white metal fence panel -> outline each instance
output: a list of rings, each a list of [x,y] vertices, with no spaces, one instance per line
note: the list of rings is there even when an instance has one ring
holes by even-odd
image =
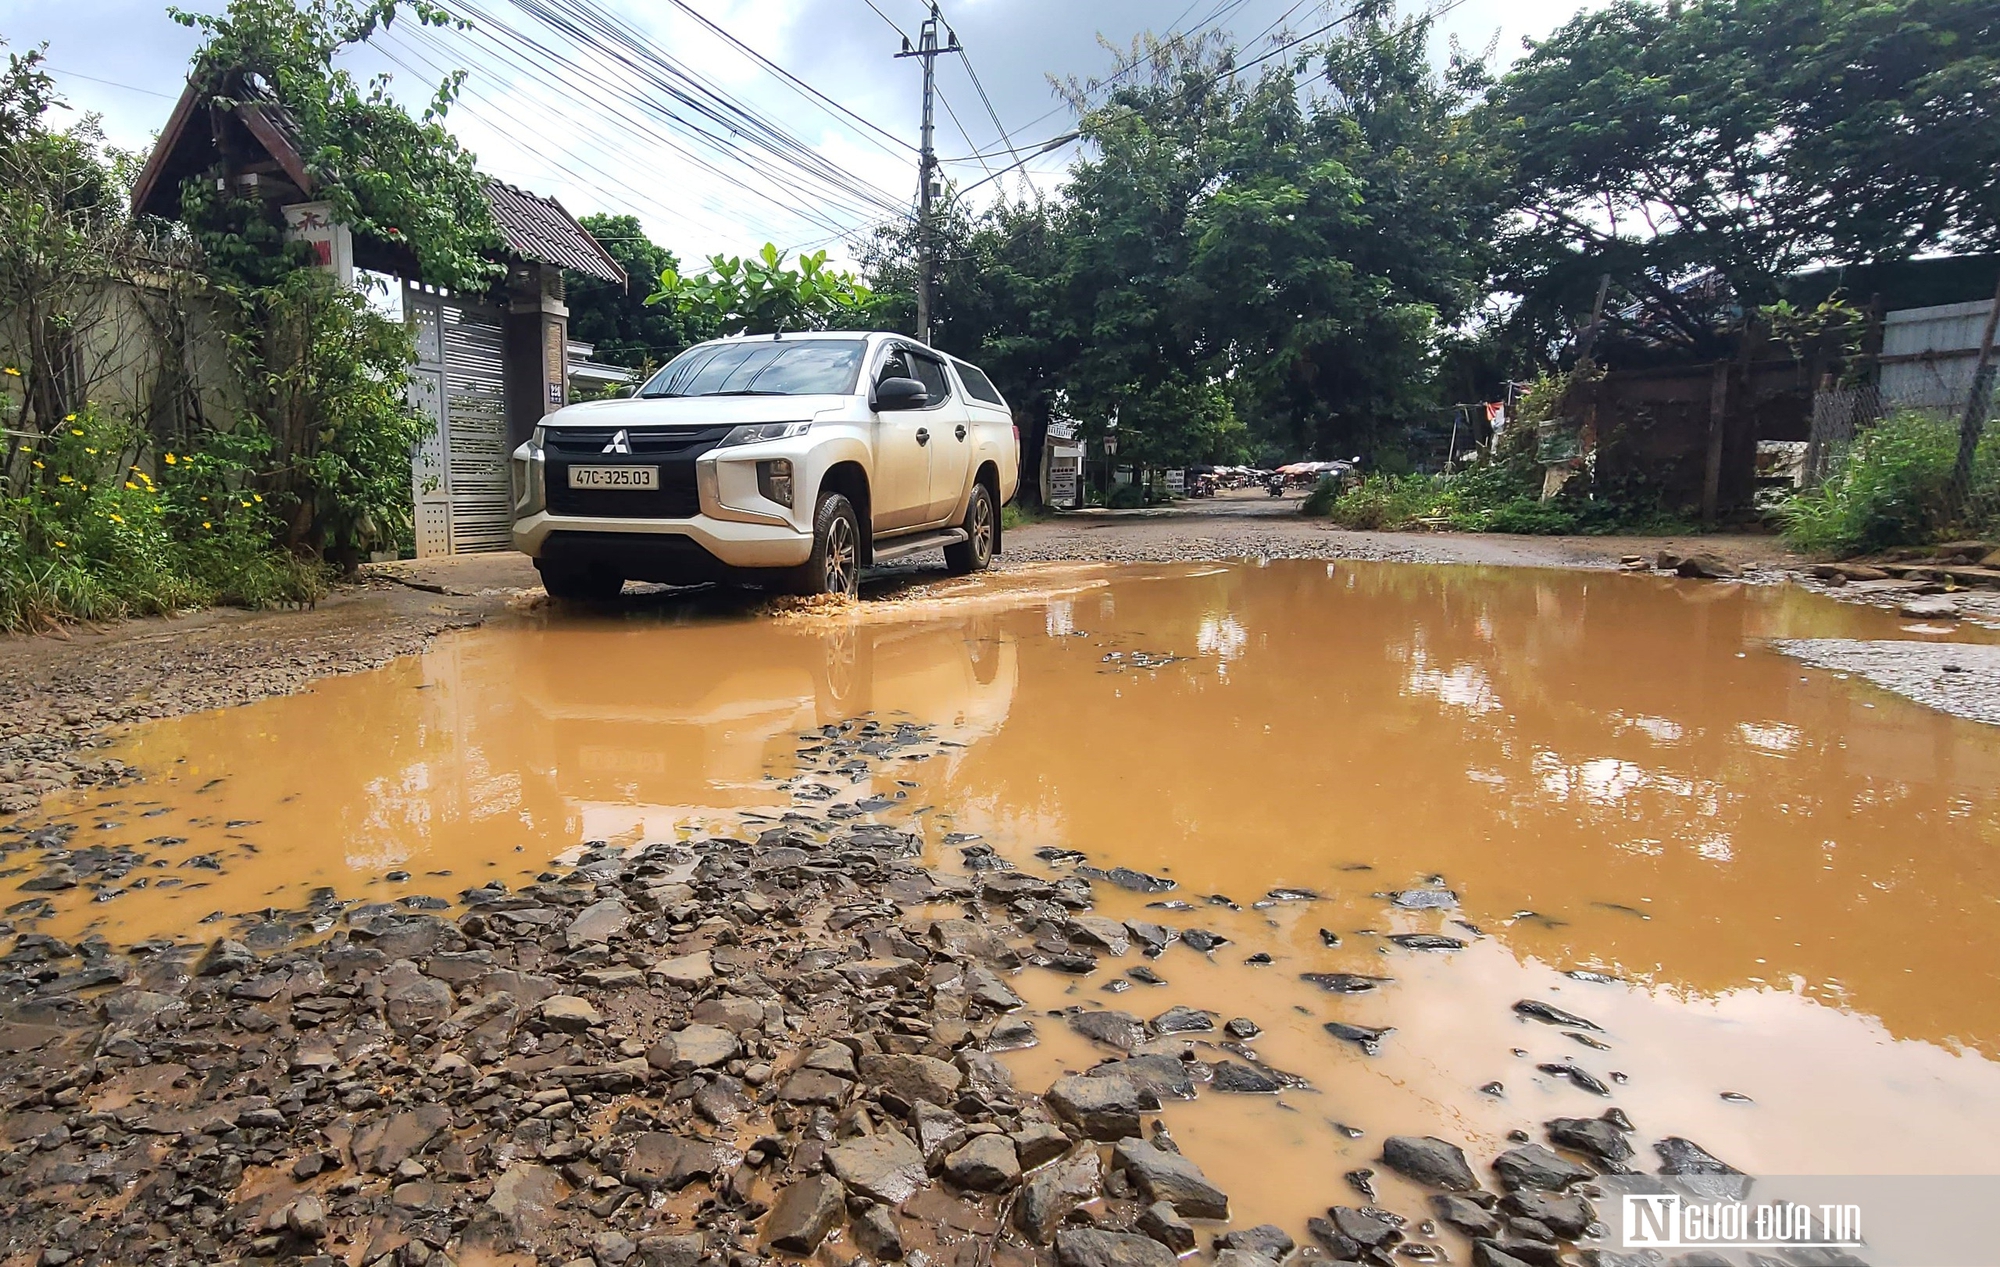
[[[1882,357],[1879,385],[1884,401],[1932,402],[1956,396],[1962,402],[1971,388],[1978,348],[1991,301],[1979,301],[1889,312],[1884,319]]]

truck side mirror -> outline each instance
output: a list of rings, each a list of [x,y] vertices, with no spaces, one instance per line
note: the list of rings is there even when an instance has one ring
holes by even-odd
[[[920,409],[927,407],[930,402],[928,391],[924,384],[915,378],[891,377],[881,381],[875,388],[875,407],[878,412],[887,412]]]

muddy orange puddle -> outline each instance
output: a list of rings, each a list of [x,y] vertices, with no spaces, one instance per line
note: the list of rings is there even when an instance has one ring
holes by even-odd
[[[1766,650],[1766,637],[1899,637],[1897,621],[1794,591],[1549,572],[1279,563],[1259,567],[1048,570],[843,612],[760,619],[688,605],[639,606],[615,619],[546,617],[450,638],[428,655],[293,697],[140,729],[118,754],[154,773],[149,782],[61,807],[82,846],[182,835],[143,887],[95,904],[88,888],[55,895],[50,931],[206,936],[205,913],[302,905],[317,884],[351,897],[447,896],[496,875],[511,882],[582,841],[670,839],[790,808],[800,734],[862,713],[934,723],[948,746],[843,795],[906,795],[878,816],[925,827],[934,863],[958,866],[946,832],[973,833],[1031,872],[1044,845],[1175,878],[1178,890],[1148,897],[1098,882],[1099,913],[1214,931],[1230,941],[1208,957],[1176,944],[1156,961],[1130,956],[1080,980],[1032,968],[1019,977],[1044,1041],[1009,1058],[1029,1087],[1101,1056],[1041,1009],[1106,1005],[1149,1017],[1179,1002],[1257,1021],[1264,1060],[1313,1084],[1272,1098],[1207,1093],[1165,1114],[1182,1147],[1234,1195],[1238,1225],[1273,1220],[1300,1232],[1306,1214],[1350,1197],[1340,1173],[1370,1164],[1385,1133],[1439,1133],[1488,1158],[1509,1130],[1619,1104],[1647,1139],[1681,1133],[1742,1168],[1761,1173],[1991,1172],[2000,1168],[2000,868],[2000,737]],[[1602,1025],[1605,1051],[1511,1012],[1520,997],[1546,999]],[[1456,910],[1397,910],[1379,895],[1437,877],[1460,899]],[[1370,995],[1329,997],[1298,978],[1332,970],[1395,978]],[[1374,1057],[1321,1031],[1328,1019],[1396,1028]],[[1612,1087],[1609,1102],[1535,1067],[1570,1059]],[[1401,950],[1384,937],[1438,931],[1471,943],[1454,952]],[[1103,984],[1142,963],[1168,981],[1112,995]],[[1275,886],[1310,888],[1324,900],[1251,905]],[[1379,1175],[1387,1204],[1418,1208],[1418,1197]],[[209,854],[222,871],[176,864]]]

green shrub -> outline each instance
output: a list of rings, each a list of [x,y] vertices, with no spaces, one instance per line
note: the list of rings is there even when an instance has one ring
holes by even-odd
[[[213,438],[214,447],[192,455],[161,454],[158,482],[135,461],[142,441],[136,430],[86,409],[14,457],[15,476],[0,481],[0,631],[46,628],[67,620],[98,621],[132,615],[154,615],[217,602],[259,607],[312,601],[324,585],[318,565],[294,559],[273,547],[272,521],[259,495],[244,489],[245,465],[227,450],[227,437]]]
[[[1144,503],[1143,491],[1137,483],[1116,485],[1111,491],[1105,503],[1109,509],[1131,509],[1140,508]]]
[[[1846,555],[1865,553],[1900,545],[1924,544],[1955,527],[1977,528],[1982,525],[1960,523],[1951,483],[1958,445],[1956,420],[1936,414],[1901,410],[1861,433],[1838,468],[1818,488],[1793,496],[1779,511],[1788,544],[1807,553]],[[1975,505],[1993,505],[1992,494],[2000,491],[2000,451],[1996,451],[1995,432],[1989,431],[1976,457],[1973,480]]]

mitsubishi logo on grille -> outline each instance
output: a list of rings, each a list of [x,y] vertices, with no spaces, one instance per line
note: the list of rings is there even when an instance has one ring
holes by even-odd
[[[632,451],[627,431],[622,429],[615,433],[611,439],[601,451],[606,454],[630,454]]]

